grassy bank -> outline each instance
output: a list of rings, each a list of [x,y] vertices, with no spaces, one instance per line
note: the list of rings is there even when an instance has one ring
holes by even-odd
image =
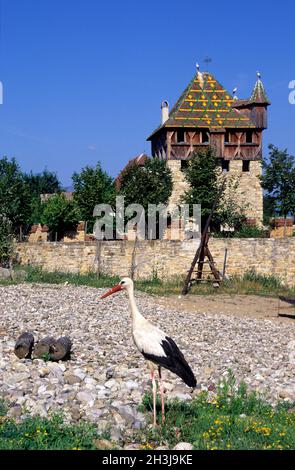
[[[279,295],[288,295],[295,296],[295,288],[290,288],[283,286],[279,279],[274,276],[266,276],[249,271],[242,277],[233,277],[223,282],[219,288],[214,288],[211,283],[194,285],[189,294],[198,295],[226,294],[233,295],[256,295],[277,297]],[[56,272],[47,272],[37,268],[29,267],[22,267],[19,269],[27,271],[26,282],[37,283],[47,283],[62,284],[67,283],[75,285],[84,285],[99,288],[106,288],[115,284],[119,281],[119,277],[93,273],[80,274],[76,274]],[[180,277],[176,277],[172,280],[162,281],[155,276],[153,279],[136,281],[136,288],[141,291],[151,294],[158,295],[180,295],[184,280]],[[22,281],[0,281],[2,285],[21,282]]]
[[[157,431],[145,431],[140,437],[144,448],[152,448],[158,445],[166,445],[171,448],[180,441],[193,443],[195,449],[204,450],[239,450],[243,449],[256,450],[279,450],[295,448],[295,414],[294,405],[282,403],[273,407],[254,393],[248,393],[245,384],[241,383],[239,387],[236,387],[234,377],[230,375],[229,380],[220,383],[216,398],[210,401],[205,393],[200,395],[190,402],[171,401],[166,407],[166,422],[164,426],[159,427]],[[152,399],[151,395],[145,395],[143,402],[144,409],[152,411]],[[162,419],[159,410],[158,420]],[[157,407],[160,411],[160,401]]]
[[[50,418],[31,417],[27,417],[18,423],[13,419],[6,416],[7,409],[4,403],[0,401],[0,450],[72,450],[87,449],[89,450],[97,448],[97,441],[108,437],[108,434],[99,435],[94,425],[84,422],[77,424],[66,424],[61,416],[55,415]]]

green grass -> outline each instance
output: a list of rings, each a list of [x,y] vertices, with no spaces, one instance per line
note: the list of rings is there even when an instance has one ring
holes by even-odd
[[[294,404],[280,403],[274,408],[254,392],[248,393],[244,382],[236,388],[234,376],[230,375],[228,381],[224,381],[220,384],[216,398],[209,401],[207,393],[202,393],[196,398],[190,402],[171,401],[166,404],[166,425],[160,425],[156,430],[146,429],[138,437],[143,444],[143,448],[151,448],[161,445],[167,445],[170,449],[179,442],[191,442],[196,450],[240,450],[295,449],[295,421]],[[152,395],[145,394],[142,409],[152,412]],[[158,422],[161,422],[160,405],[159,400],[157,404],[158,414]]]
[[[175,400],[166,402],[166,422],[154,429],[149,426],[129,436],[128,440],[141,444],[141,449],[151,449],[164,444],[171,449],[179,442],[183,441],[192,443],[195,449],[204,450],[295,450],[295,420],[294,403],[279,403],[274,407],[254,392],[248,392],[244,383],[236,386],[234,375],[230,372],[227,380],[220,381],[215,399],[209,399],[208,393],[202,392],[190,402]],[[7,417],[7,406],[0,400],[0,450],[39,450],[52,449],[61,450],[96,449],[95,439],[110,439],[107,433],[99,435],[94,424],[89,423],[81,420],[78,424],[66,424],[61,415],[55,414],[48,418],[32,417],[24,417],[17,422],[11,418]],[[140,410],[152,417],[152,398],[150,394],[145,394]],[[161,423],[160,402],[158,397],[157,407],[158,417],[158,423]]]
[[[279,295],[295,295],[295,287],[291,288],[284,286],[278,278],[272,275],[269,276],[258,274],[253,270],[250,270],[241,277],[236,276],[222,282],[220,288],[214,288],[211,283],[194,284],[189,293],[195,295],[213,295],[217,294],[240,295],[255,295],[276,297]],[[119,280],[119,276],[112,276],[94,273],[76,274],[57,272],[50,272],[44,271],[39,268],[28,266],[24,267],[15,267],[27,271],[27,277],[26,282],[35,283],[45,283],[62,284],[67,283],[75,285],[84,285],[99,288],[106,288],[116,284]],[[170,280],[162,281],[156,275],[151,279],[136,281],[136,288],[141,291],[155,295],[180,295],[183,284],[183,278],[179,276]],[[0,285],[18,284],[18,281],[0,281]]]
[[[77,285],[85,285],[91,287],[103,288],[104,287],[109,287],[119,282],[119,277],[115,276],[110,276],[102,274],[93,273],[77,274],[58,272],[50,272],[44,271],[39,268],[34,268],[29,266],[24,268],[27,272],[27,277],[26,281],[32,283],[44,283],[63,284],[66,282],[70,284]],[[20,269],[24,269],[22,266]]]
[[[78,424],[65,424],[61,415],[54,415],[50,418],[28,417],[19,422],[6,416],[6,409],[4,404],[0,401],[0,450],[43,450],[47,449],[54,450],[87,450],[96,449],[93,440],[98,439],[108,438],[108,434],[99,435],[94,425],[82,421]]]

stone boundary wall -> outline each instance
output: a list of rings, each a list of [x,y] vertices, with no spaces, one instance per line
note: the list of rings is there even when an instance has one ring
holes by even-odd
[[[16,245],[17,257],[21,264],[26,265],[38,266],[47,271],[57,271],[74,273],[101,272],[108,274],[130,275],[133,270],[136,279],[143,279],[150,278],[156,275],[162,279],[167,279],[177,275],[184,275],[189,268],[199,242],[198,240],[184,241],[154,240],[137,242],[125,241],[83,242],[77,243],[20,243]],[[295,285],[295,236],[294,238],[272,239],[210,239],[209,246],[218,268],[222,272],[225,249],[228,249],[226,274],[229,276],[234,275],[241,275],[250,269],[255,269],[259,273],[267,275],[273,274],[289,285]]]

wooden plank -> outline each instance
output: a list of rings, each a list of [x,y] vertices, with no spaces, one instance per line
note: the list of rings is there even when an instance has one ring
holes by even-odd
[[[295,299],[293,298],[283,296],[279,296],[279,298],[280,300],[288,303],[295,306]]]

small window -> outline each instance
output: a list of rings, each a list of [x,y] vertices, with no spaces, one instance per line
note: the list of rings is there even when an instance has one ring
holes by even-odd
[[[224,141],[226,143],[230,143],[230,132],[228,131],[227,130],[225,134]]]
[[[224,172],[228,172],[229,170],[229,160],[226,160],[222,159],[222,171]]]
[[[177,133],[177,141],[178,143],[182,143],[185,142],[185,132],[182,130],[178,130]]]
[[[249,172],[250,170],[250,161],[248,160],[243,160],[242,163],[242,171],[245,172]]]
[[[251,130],[247,130],[246,133],[246,143],[250,143],[254,142],[252,140],[253,132]]]
[[[201,133],[201,138],[202,143],[208,143],[209,141],[209,136],[207,130],[202,130]]]

